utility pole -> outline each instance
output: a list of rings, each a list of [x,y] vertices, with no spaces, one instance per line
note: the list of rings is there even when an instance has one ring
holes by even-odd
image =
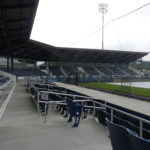
[[[99,12],[102,13],[102,50],[104,50],[104,13],[105,15],[108,11],[108,4],[100,3],[99,4]]]

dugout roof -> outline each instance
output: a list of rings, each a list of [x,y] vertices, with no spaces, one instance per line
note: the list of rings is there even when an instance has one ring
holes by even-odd
[[[58,47],[48,45],[37,41],[29,40],[35,16],[38,4],[38,0],[1,0],[0,7],[0,55],[3,56],[11,56],[15,57],[35,60],[42,61],[46,61],[69,62],[81,62],[88,63],[86,62],[105,63],[128,63],[138,59],[148,54],[149,53],[142,52],[120,51],[105,50],[95,49],[72,48]]]

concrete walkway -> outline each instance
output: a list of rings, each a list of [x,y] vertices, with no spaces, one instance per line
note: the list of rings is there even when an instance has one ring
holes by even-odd
[[[88,119],[82,120],[78,128],[72,128],[70,123],[66,122],[66,120],[56,111],[50,111],[49,114],[46,125],[43,124],[43,117],[37,118],[37,113],[34,104],[31,99],[30,94],[28,94],[24,86],[23,82],[19,82],[16,87],[14,92],[7,107],[3,117],[0,123],[0,146],[2,150],[112,150],[109,138],[108,137],[108,132],[107,128],[99,124],[95,121],[89,115]]]

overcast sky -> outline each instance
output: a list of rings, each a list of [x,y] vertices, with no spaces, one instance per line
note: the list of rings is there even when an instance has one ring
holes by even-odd
[[[135,51],[150,52],[150,5],[147,6],[123,18],[113,22],[113,23],[110,21],[129,12],[150,2],[150,0],[104,0],[106,1],[98,0],[40,0],[34,24],[31,36],[31,40],[32,39],[52,45],[62,47],[69,47],[88,48],[101,49],[101,37],[102,16],[98,9],[98,4],[103,2],[108,4],[108,12],[105,16],[105,24],[111,22],[111,23],[104,28],[104,49],[116,50],[129,51]],[[150,54],[143,59],[150,61]]]

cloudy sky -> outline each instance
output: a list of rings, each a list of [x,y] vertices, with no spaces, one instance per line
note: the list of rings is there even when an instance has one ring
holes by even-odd
[[[105,24],[109,24],[104,28],[104,49],[116,50],[129,51],[135,51],[150,52],[150,5],[145,6],[137,11],[126,16],[116,21],[112,22],[112,20],[136,9],[146,4],[150,4],[150,0],[104,0],[106,1],[98,0],[40,0],[32,32],[31,39],[32,39],[56,46],[65,47],[91,48],[101,49],[102,34],[101,33],[102,20],[102,16],[98,9],[98,3],[104,3],[108,4],[108,12],[105,16]],[[143,59],[150,61],[150,54]]]

